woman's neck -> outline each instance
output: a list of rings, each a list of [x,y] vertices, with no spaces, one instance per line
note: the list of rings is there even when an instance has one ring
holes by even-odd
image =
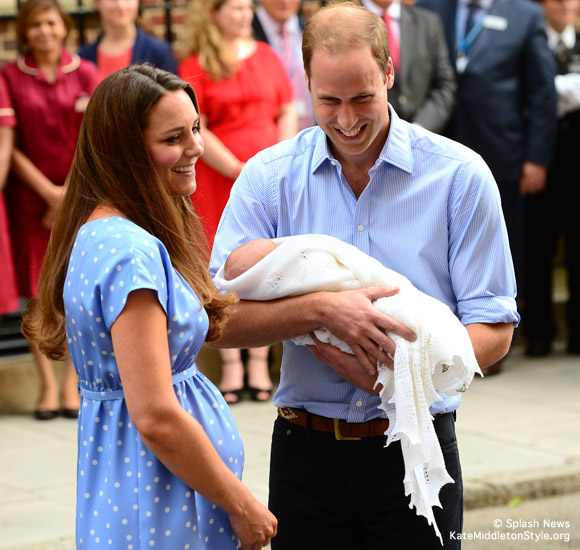
[[[137,36],[137,30],[135,24],[130,24],[132,25],[122,27],[110,25],[108,26],[103,26],[103,36],[99,44],[99,49],[109,55],[116,55],[125,52],[133,47]]]
[[[239,61],[243,60],[251,56],[254,52],[256,48],[256,43],[253,39],[243,38],[237,38],[227,41],[228,47],[232,54],[233,59],[237,59]]]
[[[40,71],[46,78],[50,82],[55,82],[57,77],[59,67],[63,49],[64,48],[60,47],[58,49],[47,51],[33,51],[32,54],[37,64]]]
[[[122,212],[114,207],[106,204],[98,204],[93,211],[89,216],[86,221],[87,222],[110,217],[116,216],[126,218],[126,215]]]

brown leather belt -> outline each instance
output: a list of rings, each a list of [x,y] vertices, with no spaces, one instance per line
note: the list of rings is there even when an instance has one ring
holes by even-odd
[[[383,436],[389,425],[389,419],[377,418],[361,423],[356,423],[348,422],[334,418],[329,418],[310,413],[303,409],[286,407],[277,409],[279,416],[289,422],[310,430],[334,434],[336,440],[358,440],[372,437]],[[434,416],[434,419],[445,415],[439,414]]]

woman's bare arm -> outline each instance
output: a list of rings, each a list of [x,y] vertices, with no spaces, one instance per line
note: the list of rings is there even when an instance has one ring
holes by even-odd
[[[226,511],[236,533],[248,549],[254,544],[265,544],[275,535],[277,523],[273,515],[251,495],[250,491],[235,476],[221,460],[201,425],[181,407],[174,390],[171,375],[170,357],[167,336],[167,318],[153,291],[142,289],[130,293],[123,311],[113,324],[111,332],[115,354],[125,394],[129,414],[134,425],[146,445],[166,467],[189,486]]]

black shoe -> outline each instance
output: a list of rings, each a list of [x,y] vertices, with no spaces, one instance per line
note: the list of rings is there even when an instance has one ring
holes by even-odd
[[[527,356],[536,357],[540,357],[548,355],[551,353],[551,339],[544,337],[537,337],[529,340],[525,352]]]
[[[43,420],[41,421],[50,420],[57,418],[59,414],[59,410],[36,410],[34,413],[34,417],[38,420]]]
[[[79,415],[79,409],[68,409],[64,408],[66,409],[62,409],[61,413],[64,418],[73,419],[78,419]]]

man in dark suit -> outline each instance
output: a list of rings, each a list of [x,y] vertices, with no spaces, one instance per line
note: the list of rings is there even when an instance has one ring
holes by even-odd
[[[360,0],[363,6],[382,17],[388,26],[391,55],[395,55],[395,79],[393,87],[389,91],[389,100],[400,117],[410,122],[416,123],[434,132],[441,133],[451,116],[454,107],[456,86],[454,71],[450,63],[442,25],[439,17],[425,9],[403,5],[397,0]]]
[[[533,356],[542,356],[550,353],[552,340],[555,334],[555,325],[552,310],[552,283],[553,261],[560,235],[565,234],[565,258],[568,275],[569,298],[566,311],[566,320],[568,341],[567,352],[575,354],[580,354],[580,225],[577,220],[580,209],[580,188],[578,182],[580,164],[580,35],[574,27],[576,12],[580,4],[580,0],[539,0],[546,13],[548,44],[557,61],[558,71],[555,82],[558,95],[558,138],[555,158],[548,174],[546,189],[530,198],[528,209],[529,219],[527,237],[528,254],[527,259],[526,295],[534,297],[526,302],[524,330],[527,341],[526,354]]]
[[[260,0],[253,19],[252,26],[255,39],[267,43],[277,51],[288,71],[293,86],[295,97],[295,104],[299,119],[299,130],[315,125],[310,94],[306,87],[302,56],[302,34],[306,21],[299,13],[301,0]]]
[[[556,94],[554,84],[556,69],[554,58],[547,45],[544,15],[541,7],[528,0],[419,0],[418,4],[434,11],[442,17],[451,58],[456,69],[458,86],[456,109],[447,132],[449,136],[480,153],[491,169],[499,186],[518,282],[519,299],[522,304],[525,259],[524,246],[526,196],[537,193],[545,187],[547,169],[552,157],[556,134]],[[489,374],[500,369],[497,365]]]

